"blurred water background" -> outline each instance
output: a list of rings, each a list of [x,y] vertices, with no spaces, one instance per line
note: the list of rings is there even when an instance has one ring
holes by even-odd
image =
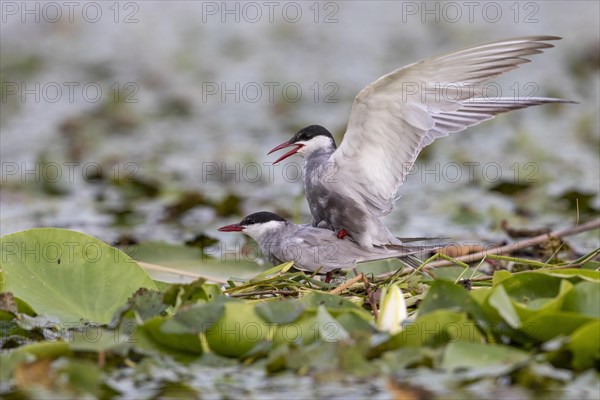
[[[306,125],[323,124],[341,140],[354,97],[361,88],[385,73],[425,57],[501,38],[542,34],[562,36],[555,46],[493,84],[505,96],[523,95],[552,96],[579,101],[577,105],[542,106],[515,112],[433,143],[421,156],[414,172],[402,187],[396,209],[385,220],[401,236],[437,235],[459,240],[500,240],[506,236],[499,226],[504,218],[516,227],[565,227],[598,214],[600,207],[599,59],[600,3],[587,1],[517,2],[453,2],[454,8],[435,2],[255,2],[145,1],[84,3],[2,2],[0,71],[2,80],[1,141],[2,176],[0,233],[5,234],[33,227],[50,226],[80,230],[112,243],[150,240],[177,243],[210,237],[226,240],[236,239],[216,232],[216,228],[257,210],[275,210],[298,221],[310,221],[299,175],[300,158],[292,158],[273,168],[267,151]],[[582,251],[600,246],[596,232],[573,239]]]

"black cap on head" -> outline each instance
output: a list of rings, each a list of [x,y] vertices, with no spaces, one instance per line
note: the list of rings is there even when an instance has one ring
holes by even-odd
[[[239,225],[247,226],[259,223],[264,223],[272,221],[285,221],[285,219],[274,213],[265,211],[262,211],[251,214],[247,216],[241,221]]]
[[[290,141],[291,143],[299,141],[307,141],[317,136],[325,136],[330,138],[334,141],[332,134],[325,128],[319,125],[311,125],[300,130],[294,135]]]

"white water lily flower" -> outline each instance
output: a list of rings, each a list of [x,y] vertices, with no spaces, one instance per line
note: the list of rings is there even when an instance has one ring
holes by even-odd
[[[398,284],[393,284],[384,288],[381,296],[379,317],[377,323],[378,330],[386,331],[394,335],[402,330],[401,323],[407,318],[408,314],[404,296]]]

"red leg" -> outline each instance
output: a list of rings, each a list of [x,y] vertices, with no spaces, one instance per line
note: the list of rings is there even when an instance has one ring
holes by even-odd
[[[349,236],[348,232],[344,229],[340,229],[337,234],[337,238],[342,240],[347,236]]]
[[[326,275],[325,283],[330,283],[330,282],[332,278],[332,274],[333,274],[332,272],[328,272]]]

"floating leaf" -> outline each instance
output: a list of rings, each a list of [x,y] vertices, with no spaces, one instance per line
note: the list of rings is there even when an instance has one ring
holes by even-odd
[[[550,275],[556,277],[564,278],[568,278],[572,279],[577,278],[593,282],[600,282],[600,271],[593,270],[587,269],[574,268],[572,269],[540,269],[533,272],[540,273]],[[595,262],[588,262],[588,264]]]
[[[278,345],[292,343],[299,345],[307,345],[316,341],[320,338],[319,327],[319,323],[315,312],[304,312],[300,318],[289,324],[277,325],[274,332],[273,339],[273,344]]]
[[[506,291],[501,284],[493,289],[492,293],[488,296],[488,304],[495,309],[502,318],[512,327],[516,328],[520,326],[521,322],[520,318],[512,303],[512,302]]]
[[[158,291],[150,290],[143,288],[141,288],[129,299],[127,305],[118,311],[116,319],[120,319],[127,314],[143,321],[158,315],[162,315],[169,306],[163,302],[164,294]]]
[[[320,338],[324,341],[329,342],[337,342],[349,339],[350,335],[346,331],[327,311],[325,307],[321,305],[318,309],[317,314],[317,324],[319,331]]]
[[[600,319],[600,286],[598,283],[583,281],[574,285],[573,289],[569,293],[565,295],[564,301],[561,310],[577,312],[591,317]]]
[[[479,342],[483,341],[483,337],[479,331],[477,325],[470,321],[466,313],[462,312],[456,312],[445,310],[438,310],[418,317],[414,322],[407,324],[400,333],[392,337],[387,341],[377,346],[373,351],[374,355],[384,350],[395,349],[399,347],[410,346],[421,346],[438,347],[452,341],[462,341]]]
[[[361,314],[360,315],[354,312],[346,312],[340,314],[336,316],[336,319],[346,331],[352,335],[358,332],[366,332],[375,333],[376,331],[375,327]]]
[[[71,350],[68,343],[63,341],[59,341],[51,342],[47,341],[28,345],[21,347],[14,351],[11,355],[14,359],[19,359],[21,355],[26,355],[26,354],[34,356],[36,360],[43,359],[52,359],[71,354]]]
[[[90,236],[75,231],[51,228],[36,228],[4,236],[0,240],[2,257],[1,264],[5,279],[3,290],[12,292],[31,306],[37,313],[56,316],[63,322],[77,322],[82,319],[99,323],[108,323],[118,308],[122,306],[133,293],[140,288],[156,289],[156,286],[148,274],[124,253]]]
[[[499,284],[505,280],[513,276],[512,275],[509,271],[503,270],[498,270],[500,271],[495,271],[493,275],[493,286],[495,286]]]
[[[304,304],[296,300],[277,300],[257,304],[255,310],[259,316],[260,316],[267,322],[279,324],[288,324],[293,322],[298,319],[306,307]]]
[[[562,279],[544,274],[540,274],[533,272],[522,273],[515,274],[501,283],[505,288],[508,295],[517,302],[525,305],[529,305],[533,302],[540,299],[553,299],[559,292]],[[540,308],[534,305],[532,308]]]
[[[515,366],[525,361],[530,357],[527,352],[507,346],[496,344],[484,344],[461,341],[450,343],[445,349],[441,365],[442,368],[452,369],[463,368],[471,368],[475,369],[498,365]]]
[[[201,303],[211,301],[222,295],[222,293],[218,285],[205,283],[205,279],[201,278],[187,284],[173,284],[164,290],[164,303],[178,308],[188,304]]]
[[[198,334],[207,330],[221,318],[225,310],[225,301],[216,301],[204,304],[197,304],[179,312],[169,319],[165,323],[162,327],[163,332],[176,334],[183,333],[189,333]]]
[[[536,314],[524,322],[522,329],[527,335],[541,342],[545,342],[559,336],[568,336],[583,325],[594,320],[593,319],[578,313],[552,310],[547,312]]]
[[[99,326],[87,326],[83,330],[73,332],[69,342],[70,349],[74,351],[101,352],[123,347],[127,347],[133,345],[136,341],[131,334],[138,328],[131,326],[132,333],[129,334],[123,329],[110,330]]]
[[[328,311],[334,315],[348,311],[354,311],[360,314],[370,316],[370,314],[356,304],[340,296],[328,294],[322,292],[312,291],[300,299],[300,302],[306,306],[308,310],[317,311],[318,307],[322,305],[326,307]]]
[[[502,282],[501,286],[505,289],[513,305],[521,320],[524,321],[543,312],[549,312],[553,310],[560,310],[564,298],[574,286],[569,281],[554,277],[543,275],[544,279],[536,279],[535,276],[540,274],[530,273],[520,273]],[[493,290],[498,290],[498,286]]]
[[[472,315],[479,326],[486,327],[494,322],[487,313],[485,313],[480,304],[474,300],[470,293],[463,287],[448,281],[440,280],[431,283],[430,288],[418,309],[421,317],[429,313],[439,310],[452,310],[458,312],[464,311]]]
[[[463,311],[469,308],[473,304],[473,300],[469,297],[469,293],[464,288],[449,281],[440,280],[432,282],[426,296],[420,305],[419,310],[419,315],[424,315],[431,312],[442,309],[451,309],[455,311]]]
[[[268,339],[271,334],[272,327],[259,317],[254,308],[253,304],[231,301],[224,304],[225,310],[221,318],[213,324],[210,325],[204,334],[207,342],[211,349],[217,354],[229,357],[239,357],[247,353],[260,342]]]
[[[572,334],[569,342],[566,347],[573,352],[573,366],[578,369],[593,367],[595,362],[597,366],[600,361],[600,321],[596,320],[597,321],[592,321],[580,327]]]
[[[158,316],[146,321],[140,328],[150,335],[151,338],[160,344],[164,346],[170,347],[176,350],[199,355],[202,354],[202,347],[199,335],[197,334],[183,333],[172,333],[166,332],[161,329],[167,318]]]

